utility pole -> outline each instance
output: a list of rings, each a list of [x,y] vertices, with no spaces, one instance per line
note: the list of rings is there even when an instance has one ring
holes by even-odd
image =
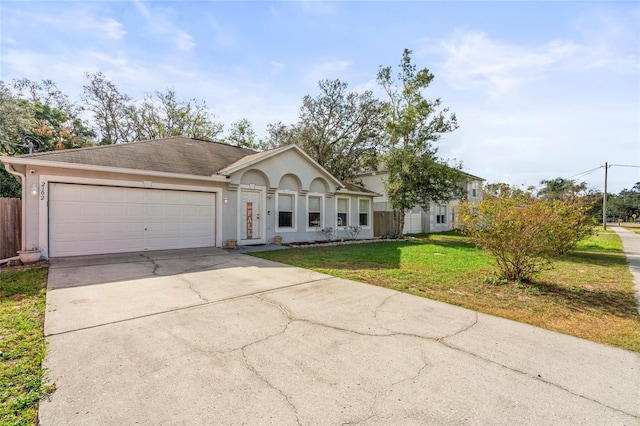
[[[606,211],[607,195],[607,180],[608,168],[608,164],[609,163],[605,162],[605,179],[604,184],[603,205],[603,229],[606,230],[607,228],[606,221],[607,215]]]

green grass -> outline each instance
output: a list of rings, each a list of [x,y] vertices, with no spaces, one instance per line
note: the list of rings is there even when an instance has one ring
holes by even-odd
[[[37,425],[38,401],[53,389],[43,383],[43,370],[41,364],[46,352],[43,331],[45,304],[47,267],[35,267],[29,269],[0,272],[0,349],[2,353],[0,360],[0,425]]]
[[[560,259],[551,270],[541,272],[532,284],[510,283],[497,279],[490,254],[465,242],[465,238],[455,233],[415,235],[416,240],[287,250],[253,253],[256,256],[314,270],[335,276],[370,283],[543,327],[549,329],[640,352],[640,317],[637,312],[632,280],[619,238],[615,233],[599,232],[581,242],[576,251]]]

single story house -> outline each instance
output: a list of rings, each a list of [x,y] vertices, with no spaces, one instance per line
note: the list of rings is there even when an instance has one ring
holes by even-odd
[[[403,233],[407,234],[420,233],[441,232],[453,229],[455,222],[456,209],[460,202],[459,198],[443,204],[431,203],[427,211],[417,205],[405,214],[405,221]],[[383,195],[374,197],[373,208],[375,221],[377,225],[376,236],[382,236],[388,227],[383,226],[385,220],[391,220],[391,216],[384,213],[393,211],[385,192],[385,185],[389,175],[388,171],[366,173],[359,176],[363,185],[367,189]],[[482,198],[482,186],[485,179],[463,172],[463,186],[466,190],[466,199],[472,202],[480,202]]]
[[[225,247],[231,239],[242,245],[271,243],[277,235],[286,243],[324,239],[320,230],[327,227],[338,228],[337,238],[347,238],[349,226],[361,227],[358,238],[373,238],[373,198],[379,194],[338,180],[295,145],[260,152],[216,142],[178,137],[39,153],[1,158],[7,170],[22,180],[23,216],[23,248],[40,247],[46,257],[204,247]]]

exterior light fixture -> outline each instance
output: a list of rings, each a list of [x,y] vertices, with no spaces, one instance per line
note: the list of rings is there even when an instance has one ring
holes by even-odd
[[[35,183],[34,183],[31,188],[31,195],[33,196],[37,196],[38,192],[38,185]]]
[[[226,195],[223,199],[224,204],[228,204],[228,198]]]

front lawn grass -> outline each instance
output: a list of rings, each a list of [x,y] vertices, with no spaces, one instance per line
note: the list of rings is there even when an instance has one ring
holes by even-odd
[[[489,314],[496,315],[572,335],[640,352],[640,317],[637,311],[632,280],[619,237],[613,233],[597,233],[581,242],[576,251],[567,255],[557,262],[552,270],[544,271],[531,283],[507,282],[497,279],[488,253],[467,243],[464,237],[451,232],[441,234],[415,235],[416,240],[286,250],[252,253],[256,256],[340,277],[369,283],[461,306]]]
[[[10,270],[0,273],[0,350],[2,354],[0,358],[0,425],[33,425],[37,424],[38,400],[53,389],[43,384],[43,370],[41,366],[45,353],[45,343],[43,333],[46,289],[47,267],[34,267],[22,270]]]

